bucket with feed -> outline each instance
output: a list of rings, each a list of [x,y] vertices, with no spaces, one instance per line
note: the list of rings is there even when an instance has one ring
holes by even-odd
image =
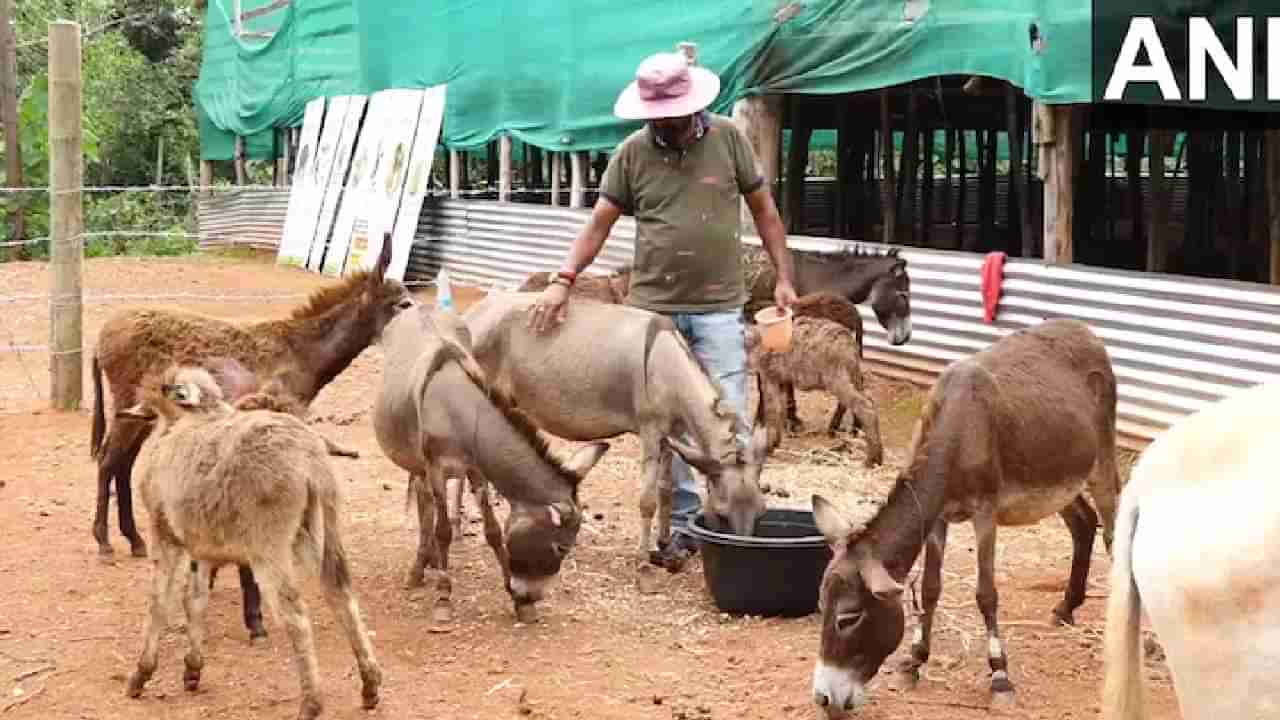
[[[737,535],[713,518],[700,513],[688,523],[688,532],[699,540],[704,579],[717,607],[721,612],[747,615],[797,617],[816,612],[821,578],[833,554],[815,524],[812,511],[770,508],[759,520],[752,536]]]
[[[764,350],[775,352],[783,352],[789,349],[791,344],[793,327],[792,322],[793,312],[789,309],[784,309],[776,306],[772,306],[760,310],[755,315],[755,319],[760,335],[760,341]]]

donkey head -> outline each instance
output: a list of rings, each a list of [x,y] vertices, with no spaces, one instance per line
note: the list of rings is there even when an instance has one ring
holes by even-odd
[[[384,233],[381,249],[375,266],[368,274],[360,300],[359,318],[362,326],[372,328],[372,340],[380,337],[382,331],[396,314],[417,304],[402,282],[386,276],[392,253],[391,233]]]
[[[574,496],[568,500],[545,504],[512,501],[504,532],[510,578],[508,590],[516,603],[518,613],[522,606],[529,605],[541,599],[560,570],[563,561],[574,546],[581,526],[581,510],[576,498],[576,486],[611,446],[599,441],[581,448],[562,464],[564,469],[573,474]]]
[[[727,523],[733,533],[741,535],[753,535],[757,521],[767,509],[764,496],[760,489],[760,474],[768,454],[768,429],[757,419],[749,447],[736,449],[730,458],[718,458],[699,448],[674,438],[667,438],[663,441],[691,466],[705,476],[707,484],[707,499],[705,511],[708,517]]]
[[[907,260],[897,257],[897,249],[893,248],[885,257],[889,264],[887,272],[873,282],[868,298],[870,305],[880,324],[888,331],[889,341],[892,345],[901,345],[909,341],[911,334],[911,324],[909,290],[909,279],[906,268]]]
[[[132,407],[118,411],[117,417],[137,420],[150,421],[161,418],[167,423],[176,422],[182,415],[190,413],[211,413],[231,410],[225,401],[223,389],[209,372],[202,367],[173,365],[158,376],[153,376],[143,383],[140,392],[140,401]]]
[[[867,539],[824,498],[815,494],[812,499],[815,522],[833,551],[833,557],[825,571],[819,591],[819,607],[821,614],[820,657],[814,670],[813,687],[814,700],[825,718],[839,720],[860,707],[865,700],[865,687],[876,674],[884,660],[898,647],[904,632],[904,614],[901,603],[902,585],[892,578]]]

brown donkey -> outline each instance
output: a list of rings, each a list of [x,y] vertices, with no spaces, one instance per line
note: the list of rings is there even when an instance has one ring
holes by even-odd
[[[152,429],[152,424],[129,418],[117,418],[107,430],[102,383],[104,375],[111,389],[113,406],[117,410],[135,405],[141,382],[175,364],[212,367],[231,359],[255,376],[250,385],[285,384],[287,393],[299,401],[298,407],[305,410],[323,387],[350,365],[377,337],[393,315],[413,302],[402,283],[384,277],[390,258],[390,241],[385,241],[375,269],[356,273],[318,292],[286,318],[242,325],[189,312],[150,309],[125,310],[108,319],[100,332],[93,358],[95,404],[92,431],[92,455],[98,460],[98,488],[93,533],[103,557],[113,554],[107,536],[107,516],[111,481],[115,480],[121,533],[130,541],[133,556],[146,557],[146,544],[136,528],[132,507],[131,472],[139,451]],[[252,576],[242,568],[241,582],[246,594],[246,613],[256,604]],[[252,637],[263,635],[260,618],[245,617]]]
[[[435,621],[447,624],[452,618],[452,585],[448,573],[448,554],[454,531],[447,505],[450,481],[468,478],[483,517],[485,537],[499,563],[505,585],[521,623],[536,620],[536,606],[575,544],[582,523],[578,489],[581,480],[610,447],[602,441],[585,446],[565,463],[555,456],[534,426],[503,391],[493,386],[470,354],[470,332],[458,317],[419,306],[400,314],[384,331],[384,373],[374,404],[373,423],[377,439],[386,456],[410,474],[410,494],[416,496],[419,525],[419,548],[407,581],[410,586],[422,585],[427,564],[438,570]],[[488,499],[490,482],[511,505],[505,528],[499,524]]]
[[[874,517],[865,523],[849,521],[821,496],[813,497],[814,518],[835,554],[822,579],[820,657],[813,679],[814,700],[829,718],[843,718],[864,701],[864,687],[900,643],[904,630],[901,584],[924,549],[923,612],[904,670],[914,678],[929,656],[933,616],[941,593],[941,570],[948,523],[973,522],[978,546],[977,604],[988,630],[992,700],[1007,702],[1014,696],[998,626],[994,567],[997,526],[1031,525],[1056,511],[1067,525],[1073,540],[1072,568],[1064,598],[1053,611],[1055,621],[1072,624],[1074,610],[1083,603],[1098,517],[1082,495],[1087,486],[1102,516],[1105,542],[1110,551],[1119,483],[1115,462],[1116,379],[1105,347],[1083,322],[1059,318],[1005,337],[988,348],[948,367],[933,387],[911,442],[908,465]]]
[[[152,525],[152,539],[158,544],[139,659],[128,681],[127,696],[138,698],[157,668],[160,637],[166,621],[166,607],[173,591],[181,587],[190,649],[185,659],[184,685],[188,691],[198,690],[203,664],[210,567],[229,561],[251,566],[261,580],[267,597],[287,626],[302,687],[300,718],[307,720],[321,714],[322,700],[310,620],[299,586],[299,571],[318,571],[326,598],[351,646],[361,675],[364,708],[377,706],[382,676],[354,591],[341,537],[339,486],[327,459],[326,443],[294,415],[270,411],[238,411],[228,405],[212,376],[201,368],[173,367],[159,377],[148,377],[139,391],[141,403],[116,414],[145,421],[159,418],[158,434],[140,455],[139,488]],[[187,557],[197,566],[193,578],[183,565]]]

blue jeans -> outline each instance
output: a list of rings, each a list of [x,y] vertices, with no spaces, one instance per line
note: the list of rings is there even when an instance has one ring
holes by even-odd
[[[668,315],[712,378],[722,389],[725,403],[738,415],[737,433],[740,442],[745,445],[749,440],[747,397],[747,355],[745,343],[745,327],[742,310],[701,313],[676,313]],[[670,471],[672,476],[673,492],[671,520],[673,533],[684,533],[685,526],[701,509],[701,498],[690,467],[678,454],[672,458]]]

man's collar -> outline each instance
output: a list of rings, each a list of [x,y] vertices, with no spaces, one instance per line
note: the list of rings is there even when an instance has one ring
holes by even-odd
[[[710,124],[710,119],[707,110],[702,110],[693,115],[694,135],[691,145],[702,139],[709,128]],[[657,146],[663,148],[670,148],[659,136],[650,129],[650,136]]]

